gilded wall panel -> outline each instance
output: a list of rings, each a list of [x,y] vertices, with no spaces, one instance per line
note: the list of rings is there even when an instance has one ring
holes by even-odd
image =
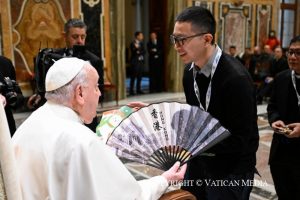
[[[13,47],[13,55],[17,76],[17,80],[21,86],[25,96],[31,95],[33,87],[32,82],[34,74],[34,62],[33,60],[41,48],[58,48],[64,46],[64,41],[62,36],[63,26],[66,20],[66,16],[70,17],[70,2],[60,0],[28,0],[22,1],[16,0],[12,0],[10,5],[12,45]]]
[[[212,12],[213,14],[214,10],[214,4],[216,3],[212,2],[205,1],[201,1],[197,0],[199,1],[193,1],[192,4],[194,6],[200,6],[206,8]]]
[[[229,45],[236,45],[233,43],[238,43],[237,47],[239,52],[243,51],[244,47],[252,47],[256,45],[262,46],[268,35],[270,29],[277,30],[278,18],[278,11],[273,7],[279,5],[278,0],[222,0],[224,1],[216,0],[209,0],[205,1],[199,0],[188,0],[190,6],[192,5],[205,7],[212,11],[216,19],[217,23],[217,30],[216,37],[218,42],[223,48],[227,52]],[[231,41],[231,38],[235,38],[235,40],[240,40],[239,42],[235,42]],[[214,6],[215,3],[218,6]],[[240,38],[244,38],[241,41]]]
[[[235,4],[227,3],[220,3],[220,12],[219,16],[220,16],[218,25],[219,29],[219,35],[218,42],[224,51],[228,51],[229,47],[232,45],[236,46],[237,50],[237,53],[242,53],[246,47],[250,46],[248,38],[251,38],[251,10],[251,5],[247,4],[244,4],[240,6],[236,6]]]
[[[60,15],[59,10],[59,6],[60,5],[51,0],[46,3],[39,3],[32,1],[25,1],[23,7],[21,11],[18,19],[14,25],[14,38],[15,54],[19,54],[25,66],[26,71],[30,74],[33,74],[34,71],[33,66],[34,66],[33,59],[39,51],[39,49],[48,47],[55,48],[63,47],[64,45],[62,35],[63,29],[63,25],[65,20],[63,16]]]
[[[257,28],[256,33],[257,37],[256,44],[260,46],[261,47],[263,47],[266,40],[267,40],[269,31],[271,27],[271,15],[272,17],[271,6],[269,5],[258,5],[257,8]]]

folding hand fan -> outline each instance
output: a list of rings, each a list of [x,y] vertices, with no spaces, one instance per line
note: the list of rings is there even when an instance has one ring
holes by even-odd
[[[200,154],[225,138],[230,134],[219,122],[208,113],[197,107],[186,104],[174,102],[164,102],[162,103],[152,104],[137,111],[132,113],[119,124],[113,131],[108,139],[107,143],[115,152],[118,157],[123,158],[140,163],[152,166],[163,170],[167,170],[177,161],[185,163],[194,157]]]
[[[127,106],[122,106],[122,107],[116,110],[111,110],[104,112],[103,111],[102,117],[100,122],[96,128],[96,133],[100,138],[101,136],[102,140],[106,142],[108,138],[116,126],[125,118],[134,111],[134,109]]]

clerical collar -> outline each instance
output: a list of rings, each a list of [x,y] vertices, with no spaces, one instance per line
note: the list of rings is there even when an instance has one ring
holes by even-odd
[[[209,77],[211,75],[212,67],[214,61],[218,51],[217,52],[217,48],[216,47],[212,55],[207,63],[200,69],[198,66],[194,65],[194,69],[198,72],[196,73],[203,74],[207,77]]]
[[[300,75],[295,73],[295,77],[298,79],[300,79]]]

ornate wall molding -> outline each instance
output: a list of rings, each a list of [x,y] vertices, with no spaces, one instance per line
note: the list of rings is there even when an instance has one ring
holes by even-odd
[[[200,6],[206,8],[212,12],[213,14],[214,10],[214,4],[215,4],[214,2],[202,1],[198,0],[194,0],[192,4],[194,6]]]
[[[98,4],[99,4],[100,0],[84,0],[82,1],[90,7],[93,7]]]
[[[240,6],[236,6],[236,4],[228,3],[219,3],[219,30],[216,30],[219,32],[218,43],[224,51],[228,51],[229,47],[233,45],[237,47],[237,52],[239,53],[243,52],[246,47],[250,47],[251,45],[249,38],[251,38],[251,28],[252,10],[252,6],[249,4],[241,4]]]
[[[267,40],[269,31],[270,31],[271,26],[272,14],[272,9],[271,5],[257,5],[257,7],[256,12],[257,10],[256,17],[256,29],[257,27],[256,34],[256,44],[260,46],[261,47],[263,47],[265,41]]]
[[[11,59],[16,69],[16,77],[24,95],[28,96],[32,94],[33,90],[31,82],[34,74],[33,60],[40,48],[50,47],[52,48],[56,48],[64,46],[64,40],[62,36],[63,26],[67,18],[71,17],[71,3],[75,5],[78,4],[78,0],[71,0],[67,1],[63,0],[26,0],[22,1],[16,0],[1,0],[0,12],[1,14],[1,25],[0,30],[2,33],[2,45],[3,55]]]
[[[34,66],[33,59],[38,53],[40,48],[44,48],[48,47],[55,48],[63,47],[64,45],[62,35],[63,29],[63,25],[66,20],[59,2],[56,0],[25,0],[22,4],[19,14],[16,21],[13,25],[14,43],[13,43],[16,59],[19,58],[22,60],[18,62],[24,64],[25,69],[30,76],[33,76],[34,72]]]

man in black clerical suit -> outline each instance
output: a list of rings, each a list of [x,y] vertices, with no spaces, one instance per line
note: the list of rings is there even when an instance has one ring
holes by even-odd
[[[135,39],[131,42],[130,46],[131,54],[131,62],[130,81],[130,95],[134,95],[135,94],[134,90],[134,86],[136,83],[136,92],[137,94],[141,94],[145,93],[141,90],[141,82],[144,69],[144,64],[145,60],[144,55],[145,57],[145,52],[143,40],[144,38],[143,33],[139,31],[138,31],[134,33]]]
[[[98,84],[103,97],[104,90],[103,89],[104,85],[103,72],[103,64],[99,57],[89,51],[85,47],[85,42],[87,35],[86,30],[87,32],[87,27],[85,23],[80,19],[72,18],[67,21],[64,27],[64,35],[66,46],[66,48],[56,49],[51,49],[51,54],[55,59],[59,59],[63,57],[77,57],[84,60],[89,61],[94,68],[95,68],[98,73],[99,77]],[[38,107],[42,105],[46,100],[44,97],[45,90],[44,89],[44,79],[46,75],[45,73],[41,78],[43,86],[37,85],[38,89],[41,88],[37,95],[33,95],[28,102],[29,107]],[[87,125],[91,130],[95,131],[98,124],[97,118],[96,116],[91,124]],[[37,70],[35,71],[43,70],[42,67],[37,64]],[[35,62],[39,64],[39,61]],[[38,74],[40,73],[35,73]]]
[[[194,184],[182,187],[195,195],[197,199],[212,200],[218,199],[235,200],[248,200],[252,188],[252,184],[241,184],[252,182],[254,178],[256,159],[256,153],[259,140],[257,122],[257,111],[255,97],[255,90],[250,75],[247,70],[238,60],[223,52],[215,42],[216,21],[210,11],[202,7],[195,6],[184,9],[176,18],[173,33],[170,37],[176,51],[186,65],[183,78],[183,85],[187,103],[194,106],[198,106],[210,113],[214,118],[218,119],[221,125],[227,129],[231,134],[229,137],[209,149],[203,154],[191,160],[188,166],[186,180]],[[199,127],[202,121],[199,118]],[[217,187],[215,183],[221,183]]]
[[[150,89],[150,93],[157,92],[161,92],[163,89],[163,73],[164,75],[163,66],[162,47],[162,43],[158,40],[156,32],[151,32],[150,35],[150,39],[147,44],[147,48],[149,56],[149,71]]]
[[[300,153],[300,99],[299,95],[300,93],[300,35],[291,40],[287,54],[288,63],[290,69],[280,72],[273,80],[272,92],[267,109],[269,122],[274,131],[269,160],[270,168],[275,187],[276,192],[279,199],[300,199],[300,161],[299,157]]]
[[[13,136],[13,135],[16,130],[16,126],[12,111],[12,109],[16,109],[17,107],[22,105],[24,98],[21,90],[17,84],[16,81],[16,74],[15,69],[10,59],[7,58],[3,56],[0,56],[0,101],[4,106],[5,112],[7,119],[11,136]]]

